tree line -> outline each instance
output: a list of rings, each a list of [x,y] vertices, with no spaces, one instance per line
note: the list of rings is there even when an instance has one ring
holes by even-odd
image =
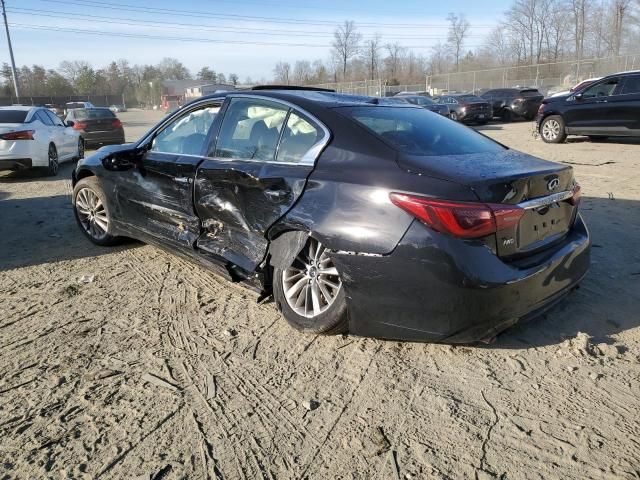
[[[17,67],[17,73],[21,97],[40,96],[107,95],[123,96],[128,103],[138,103],[148,105],[158,104],[162,93],[162,80],[200,79],[204,84],[215,83],[238,85],[239,77],[233,73],[226,75],[207,66],[202,67],[195,76],[178,60],[173,58],[165,58],[156,65],[131,65],[125,58],[110,62],[106,67],[96,69],[90,63],[80,60],[62,61],[57,69],[47,69],[38,65]],[[0,89],[0,96],[14,96],[11,67],[5,62],[0,69],[0,73],[3,83]]]
[[[432,46],[426,54],[419,54],[397,42],[385,42],[381,34],[370,35],[364,40],[354,21],[346,21],[336,28],[329,58],[312,61],[304,59],[293,62],[281,61],[276,64],[273,73],[273,82],[283,84],[318,84],[334,82],[383,79],[390,85],[423,83],[425,76],[500,67],[525,65],[621,55],[630,52],[636,53],[640,41],[640,0],[515,0],[496,25],[481,41],[481,46],[468,48],[472,26],[463,13],[450,13],[446,19],[448,27],[446,38]]]

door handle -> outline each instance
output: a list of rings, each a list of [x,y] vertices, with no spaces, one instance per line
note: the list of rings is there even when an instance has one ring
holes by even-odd
[[[272,200],[279,200],[287,196],[288,192],[285,190],[265,190],[264,193]]]
[[[191,179],[187,177],[175,177],[173,178],[174,182],[186,184],[191,183]]]
[[[597,100],[596,103],[606,103],[609,101],[605,100]]]

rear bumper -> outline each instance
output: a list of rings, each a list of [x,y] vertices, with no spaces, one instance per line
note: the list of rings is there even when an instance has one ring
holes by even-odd
[[[114,131],[105,131],[91,132],[81,131],[81,135],[85,142],[85,144],[120,144],[125,143],[125,138],[123,130],[116,130]]]
[[[18,170],[27,169],[32,167],[33,162],[31,158],[16,158],[14,159],[0,158],[0,171],[7,170]]]
[[[461,343],[470,343],[490,338],[519,321],[536,316],[552,306],[573,289],[585,275],[589,267],[590,245],[589,234],[580,216],[562,246],[553,248],[535,267],[521,269],[502,261],[485,246],[475,242],[455,239],[432,231],[415,220],[393,253],[383,256],[335,254],[333,259],[342,273],[348,302],[350,330],[353,334],[391,339]]]
[[[492,117],[492,111],[481,111],[479,112],[468,112],[459,117],[461,121],[465,122],[482,121],[489,121]]]
[[[522,117],[533,117],[537,114],[540,104],[541,103],[535,103],[531,104],[524,104],[512,106],[511,110],[515,114]]]

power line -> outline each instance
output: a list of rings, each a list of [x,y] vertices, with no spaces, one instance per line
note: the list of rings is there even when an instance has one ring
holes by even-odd
[[[313,21],[297,18],[281,18],[232,14],[218,14],[209,12],[199,11],[167,9],[155,7],[139,6],[128,4],[110,2],[109,4],[92,0],[40,0],[44,2],[75,5],[80,6],[123,11],[129,11],[148,14],[153,13],[164,15],[192,17],[206,17],[231,20],[260,21],[265,23],[286,24],[332,26],[336,26],[337,21],[317,20]],[[448,25],[389,23],[362,22],[356,24],[360,27],[381,27],[414,29],[435,28],[448,28]],[[492,28],[496,25],[474,25],[473,28]]]
[[[332,45],[324,44],[311,44],[297,43],[275,42],[265,42],[234,40],[213,39],[209,38],[172,36],[141,34],[94,30],[87,30],[74,28],[60,27],[54,27],[42,25],[15,23],[11,22],[10,25],[15,27],[34,30],[41,30],[68,33],[92,35],[115,37],[149,39],[156,40],[201,43],[230,44],[260,46],[281,46],[296,47],[319,48],[330,48]],[[430,46],[420,45],[409,45],[404,48],[415,49],[430,48]],[[478,46],[474,45],[467,48],[475,48]]]
[[[200,24],[170,22],[143,20],[135,20],[119,17],[113,17],[85,14],[81,14],[70,12],[61,12],[14,7],[7,10],[18,15],[23,15],[27,14],[31,17],[49,17],[69,19],[69,16],[84,20],[89,20],[93,22],[122,25],[140,26],[142,25],[154,28],[185,30],[193,31],[193,30],[217,32],[224,33],[244,33],[274,36],[285,36],[290,37],[292,33],[296,33],[296,36],[315,37],[324,37],[333,38],[334,34],[327,32],[291,31],[286,32],[269,30],[245,28],[229,28]],[[399,40],[444,40],[443,35],[395,35],[390,37],[385,35],[384,39]],[[372,35],[362,37],[366,40],[376,38]],[[481,35],[470,35],[470,37],[481,37]]]

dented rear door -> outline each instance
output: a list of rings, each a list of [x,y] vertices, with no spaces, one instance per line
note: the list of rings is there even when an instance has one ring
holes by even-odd
[[[250,272],[263,261],[268,245],[266,234],[267,230],[290,210],[302,194],[317,157],[329,140],[329,131],[310,116],[286,103],[244,95],[232,97],[226,110],[216,144],[211,154],[198,168],[195,187],[196,210],[202,222],[203,232],[197,243],[198,248]]]

